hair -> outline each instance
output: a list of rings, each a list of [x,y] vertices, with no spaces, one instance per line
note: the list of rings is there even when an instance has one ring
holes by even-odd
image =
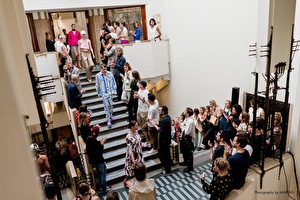
[[[123,48],[119,47],[117,47],[116,50],[120,51],[121,55],[121,57],[124,53]]]
[[[193,114],[194,113],[192,108],[188,107],[187,106],[186,111],[189,116],[192,116]]]
[[[237,116],[239,116],[242,111],[243,111],[241,106],[238,104],[236,104],[232,106],[236,111],[237,112]]]
[[[109,28],[108,28],[111,33],[114,33],[115,32],[115,28],[113,26],[109,26]]]
[[[227,102],[228,102],[231,108],[231,101],[229,100],[224,101]]]
[[[263,129],[263,118],[257,117],[256,120],[256,129],[260,129],[259,130]]]
[[[154,18],[151,18],[149,21],[149,25],[151,25],[151,21],[153,21],[155,26],[156,24],[156,22]]]
[[[58,136],[62,136],[61,132],[60,134],[59,132]]]
[[[116,22],[114,22],[119,28],[120,24],[117,20]]]
[[[201,109],[202,110],[205,112],[206,110],[207,109],[203,106],[201,106],[199,109],[199,113]]]
[[[200,113],[198,108],[194,108],[194,113],[195,115],[199,115],[199,113]]]
[[[163,105],[162,107],[161,105],[162,112],[165,114],[163,115],[167,115],[169,110],[167,106]]]
[[[134,127],[137,122],[138,121],[132,120],[131,120],[128,125],[129,130],[130,129]]]
[[[237,141],[236,139],[237,143],[239,143],[241,148],[244,148],[248,143],[248,141],[246,137],[241,135],[237,135],[234,137],[237,137]]]
[[[83,196],[87,196],[90,192],[90,188],[89,184],[85,181],[80,181],[78,185],[78,190],[79,194],[81,194]]]
[[[138,71],[134,70],[133,72],[132,70],[132,76],[135,80],[140,81],[141,79],[140,75]]]
[[[56,189],[53,183],[51,182],[45,186],[45,194],[47,199],[53,199],[56,195]]]
[[[218,157],[214,162],[214,164],[218,167],[221,172],[225,172],[229,170],[230,168],[229,162],[224,158],[222,157]]]
[[[111,26],[111,21],[110,20],[106,20],[106,22],[105,23],[109,26]]]
[[[104,63],[101,64],[101,69],[104,68],[106,69],[107,67],[108,66]]]
[[[73,142],[74,140],[74,138],[72,137],[68,137],[67,139],[67,143],[70,143],[72,139]]]
[[[49,37],[53,35],[49,32],[45,32],[45,36],[47,40],[48,39],[51,38]],[[53,39],[53,38],[52,37],[52,39]]]
[[[74,25],[75,26],[74,22],[72,25],[71,23],[71,27]]]
[[[128,67],[128,70],[132,70],[132,68],[128,62],[127,62],[123,65],[126,66]]]
[[[78,111],[79,113],[84,112],[88,112],[87,107],[85,104],[83,104],[79,107]]]
[[[125,22],[121,22],[121,24],[125,27],[126,27],[126,23]]]
[[[275,112],[274,115],[274,120],[277,120],[279,125],[280,124],[282,123],[282,116],[280,112]]]
[[[185,118],[185,117],[184,113],[181,113],[180,118],[182,118],[183,121]]]
[[[83,118],[84,120],[87,116],[88,117],[87,113],[83,112],[82,111],[79,115],[78,125],[80,128],[83,122]]]
[[[228,132],[224,130],[221,130],[217,133],[220,133],[220,138],[222,138],[224,142],[226,142],[228,144],[230,144],[229,137],[229,136]]]
[[[105,36],[105,40],[108,41],[113,37],[109,34],[106,34]]]
[[[113,38],[110,38],[110,40],[114,45],[116,42],[117,41]]]
[[[134,168],[134,174],[137,180],[138,181],[142,181],[146,179],[146,175],[147,171],[146,167],[143,163],[139,162],[137,162]]]
[[[79,76],[76,74],[72,74],[71,77],[71,81],[73,82],[77,80],[78,80]]]
[[[138,21],[134,21],[133,24],[134,29],[137,29],[135,28],[139,27],[139,22]],[[137,23],[138,26],[137,27],[135,26]]]
[[[249,102],[253,105],[254,105],[255,99],[253,98],[251,98]],[[257,105],[261,105],[261,103],[259,99],[256,100]]]
[[[156,98],[154,94],[150,93],[148,93],[148,100],[151,100],[149,101],[154,102]]]
[[[212,105],[216,106],[216,101],[215,100],[211,100],[210,99],[209,104],[214,104]]]
[[[119,200],[119,196],[118,192],[114,191],[115,190],[110,190],[107,194],[106,200]]]
[[[244,111],[242,111],[241,115],[242,113],[242,118],[244,121],[244,122],[248,124],[249,122],[249,118],[250,118],[248,113]]]

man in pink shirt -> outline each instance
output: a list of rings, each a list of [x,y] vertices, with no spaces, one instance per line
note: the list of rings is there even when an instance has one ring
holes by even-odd
[[[71,49],[71,55],[73,62],[74,65],[78,66],[77,62],[78,52],[78,40],[82,39],[81,38],[80,32],[76,30],[76,28],[75,24],[73,24],[71,25],[72,29],[68,34],[68,43]]]

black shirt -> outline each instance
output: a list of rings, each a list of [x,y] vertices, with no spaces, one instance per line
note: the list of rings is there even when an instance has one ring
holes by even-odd
[[[243,150],[245,151],[242,153],[236,153],[228,159],[231,169],[230,173],[231,173],[233,180],[233,189],[239,189],[243,187],[245,183],[246,175],[247,177],[249,158],[249,154],[247,150]]]
[[[97,139],[90,136],[87,138],[86,147],[87,154],[89,158],[89,163],[93,165],[98,165],[102,163],[104,163],[103,152],[103,148],[104,146],[99,142],[101,141],[97,141]]]
[[[160,124],[160,128],[158,130],[160,133],[160,143],[170,144],[171,142],[171,119],[169,115],[167,115],[161,120]]]

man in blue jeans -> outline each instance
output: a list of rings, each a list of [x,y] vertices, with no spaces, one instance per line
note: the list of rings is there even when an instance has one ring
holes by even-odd
[[[107,191],[111,187],[107,187],[106,182],[106,165],[104,161],[103,155],[103,151],[104,143],[106,142],[106,138],[102,138],[99,142],[97,138],[100,132],[100,130],[99,126],[94,126],[92,129],[92,133],[87,139],[86,145],[86,149],[89,159],[90,164],[97,168],[98,172],[98,185],[100,189],[100,193],[103,193]]]

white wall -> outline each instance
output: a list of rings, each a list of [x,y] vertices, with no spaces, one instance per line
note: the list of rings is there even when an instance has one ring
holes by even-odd
[[[147,11],[147,17],[150,18],[155,14],[161,14],[161,21],[162,29],[168,37],[170,41],[171,81],[169,87],[161,91],[163,97],[170,97],[160,99],[162,102],[170,107],[172,115],[178,115],[187,106],[196,107],[207,105],[209,100],[214,99],[223,107],[224,101],[231,98],[231,88],[236,86],[241,88],[241,92],[245,91],[252,92],[253,78],[250,72],[254,69],[255,59],[248,57],[249,44],[256,42],[257,30],[257,18],[258,2],[253,0],[241,1],[237,0],[227,1],[218,0],[210,1],[200,0],[202,1],[176,1],[166,0],[164,1],[153,1],[146,7]]]

